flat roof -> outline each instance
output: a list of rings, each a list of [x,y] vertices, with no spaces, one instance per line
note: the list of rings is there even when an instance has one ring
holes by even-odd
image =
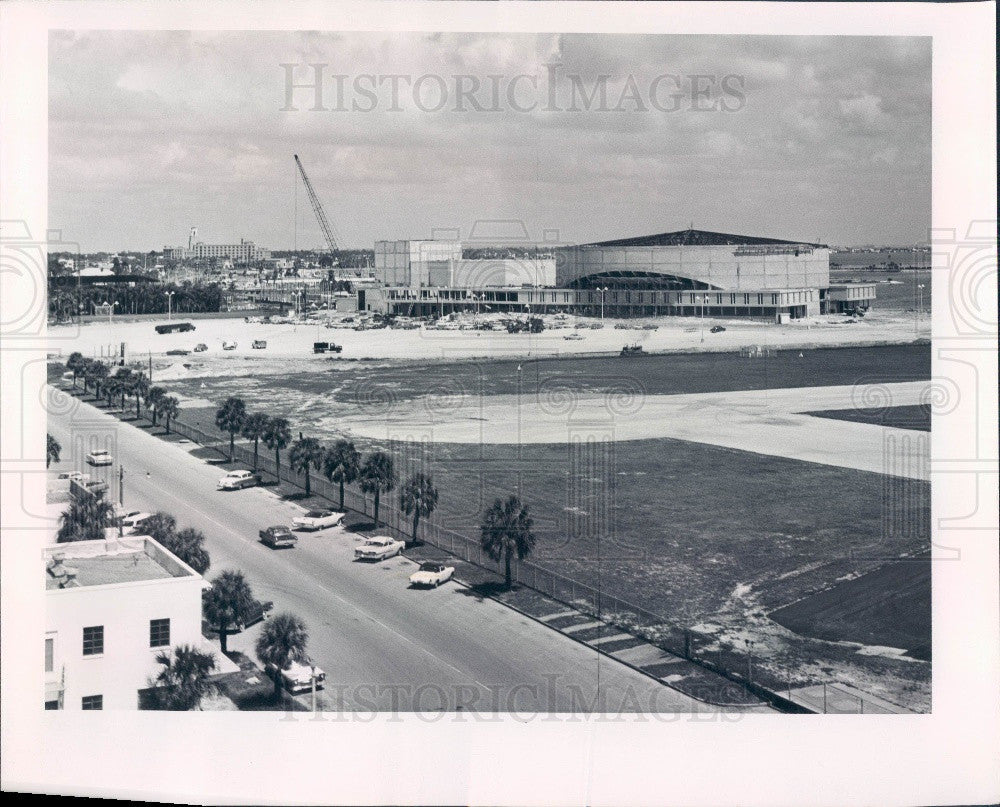
[[[148,536],[131,536],[120,539],[116,537],[105,540],[71,542],[45,548],[45,576],[46,590],[55,590],[151,581],[191,576],[193,572]]]

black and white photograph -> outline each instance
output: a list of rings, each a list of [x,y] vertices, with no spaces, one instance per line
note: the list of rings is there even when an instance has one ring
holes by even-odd
[[[12,81],[2,115],[19,117],[8,142],[2,229],[4,361],[4,554],[18,561],[16,585],[4,574],[4,713],[14,678],[27,735],[4,731],[4,757],[18,765],[26,739],[88,748],[88,726],[111,726],[141,745],[161,726],[201,768],[229,738],[289,775],[298,743],[308,746],[309,771],[288,788],[205,770],[189,781],[109,771],[102,781],[4,768],[4,789],[195,803],[827,803],[838,792],[805,775],[829,756],[803,749],[845,731],[842,754],[888,754],[878,735],[905,737],[978,709],[977,751],[940,777],[964,789],[852,789],[879,768],[871,758],[842,780],[837,803],[990,803],[1000,786],[986,761],[998,747],[996,710],[950,676],[997,688],[995,99],[988,83],[941,93],[942,58],[967,82],[996,39],[950,30],[996,11],[992,3],[928,6],[905,18],[898,4],[817,4],[811,30],[809,4],[423,3],[316,4],[119,4],[100,25],[65,7],[28,25],[25,2],[0,19],[11,62],[28,27],[39,75]],[[580,735],[579,783],[557,790],[542,759],[531,759],[520,783],[489,788],[478,755],[504,731],[532,757]],[[727,764],[743,744],[791,743],[793,776],[782,784],[780,754],[759,747],[726,774],[774,780],[724,792],[712,778],[711,735]],[[689,743],[701,780],[682,783],[678,757],[653,784],[612,761]],[[351,736],[376,782],[359,791],[348,756],[323,772]],[[434,783],[444,741],[467,748],[448,758],[464,779]],[[423,783],[393,782],[396,764]],[[30,610],[14,641],[10,621]]]

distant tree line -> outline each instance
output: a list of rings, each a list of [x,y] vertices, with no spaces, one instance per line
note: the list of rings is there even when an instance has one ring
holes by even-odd
[[[168,293],[173,292],[170,304],[171,311],[179,313],[203,313],[220,311],[223,300],[223,290],[218,283],[166,283],[152,282],[126,286],[122,284],[82,285],[78,288],[74,285],[56,284],[49,280],[49,313],[60,318],[71,317],[79,313],[86,315],[93,314],[95,305],[117,303],[115,314],[155,314],[166,313],[168,309]]]

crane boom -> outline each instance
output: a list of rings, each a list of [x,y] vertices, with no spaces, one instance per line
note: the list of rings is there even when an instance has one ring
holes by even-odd
[[[295,154],[294,159],[303,180],[313,210],[331,252],[335,254],[339,248],[334,233],[334,231],[328,219],[321,203],[314,189],[297,154]]]

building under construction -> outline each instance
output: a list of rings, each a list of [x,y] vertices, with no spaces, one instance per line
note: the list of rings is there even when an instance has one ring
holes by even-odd
[[[850,313],[866,310],[875,298],[875,284],[831,284],[829,269],[829,248],[823,244],[727,234],[691,229],[654,235],[554,248],[552,258],[464,260],[460,241],[380,241],[375,244],[375,274],[380,286],[359,291],[358,309],[413,316],[434,316],[465,310],[547,313],[565,312],[594,316],[630,317],[649,316],[695,316],[767,318],[781,321],[823,313]]]

